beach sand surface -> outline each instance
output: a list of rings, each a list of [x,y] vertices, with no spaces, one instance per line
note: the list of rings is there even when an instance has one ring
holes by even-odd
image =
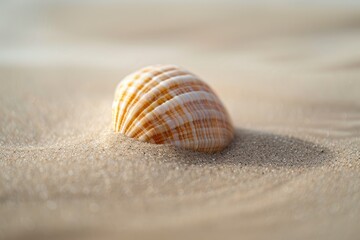
[[[2,4],[0,30],[0,239],[321,239],[359,239],[360,232],[360,9],[276,6],[272,7],[196,5],[132,5],[67,3],[29,5]],[[211,85],[227,107],[236,129],[235,140],[224,151],[214,154],[197,153],[165,145],[154,145],[137,141],[113,132],[111,128],[111,107],[115,86],[125,76],[141,67],[159,63],[174,63],[189,69]]]

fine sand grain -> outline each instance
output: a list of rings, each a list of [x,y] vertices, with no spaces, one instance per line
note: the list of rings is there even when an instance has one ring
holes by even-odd
[[[30,8],[7,7],[0,11],[2,18],[14,23],[11,27],[0,24],[0,239],[259,239],[359,239],[360,229],[360,10],[299,8],[259,8],[200,6],[148,6],[142,10],[135,6],[65,4],[41,5]],[[164,145],[154,145],[133,140],[111,131],[111,105],[115,87],[122,77],[140,67],[157,63],[172,63],[182,65],[200,76],[213,87],[228,109],[236,128],[236,136],[231,145],[219,154],[202,154]]]

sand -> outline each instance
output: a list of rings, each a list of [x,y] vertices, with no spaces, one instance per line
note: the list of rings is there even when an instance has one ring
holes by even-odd
[[[60,4],[4,5],[0,17],[13,25],[1,24],[0,30],[0,239],[247,239],[358,239],[360,230],[360,11],[354,8],[264,7],[175,5],[163,6],[150,5],[143,8],[133,5]],[[132,140],[111,131],[111,105],[115,86],[125,75],[143,66],[157,63],[174,63],[185,67],[200,76],[214,88],[228,109],[236,128],[236,137],[228,148],[217,154],[202,154],[164,145],[153,145]]]

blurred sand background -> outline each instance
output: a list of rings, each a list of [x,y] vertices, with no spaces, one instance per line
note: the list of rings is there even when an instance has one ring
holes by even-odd
[[[281,2],[247,5],[228,2],[220,5],[213,2],[130,3],[69,1],[6,1],[0,3],[0,239],[245,239],[359,239],[360,232],[360,5],[350,3],[286,4]],[[210,155],[191,152],[168,146],[145,144],[111,132],[111,105],[115,86],[125,75],[141,67],[157,63],[172,63],[180,65],[199,75],[213,87],[228,108],[236,128],[236,137],[232,145],[221,153]]]

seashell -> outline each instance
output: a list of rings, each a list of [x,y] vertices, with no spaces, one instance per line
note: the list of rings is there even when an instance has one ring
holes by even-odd
[[[197,151],[206,152],[215,152],[224,149],[232,140],[234,132],[228,113],[219,99],[210,87],[196,76],[189,72],[174,65],[154,65],[142,69],[125,77],[118,85],[116,89],[114,102],[112,106],[113,124],[115,131],[123,134],[129,137],[143,141],[156,144],[171,144],[180,147]]]

